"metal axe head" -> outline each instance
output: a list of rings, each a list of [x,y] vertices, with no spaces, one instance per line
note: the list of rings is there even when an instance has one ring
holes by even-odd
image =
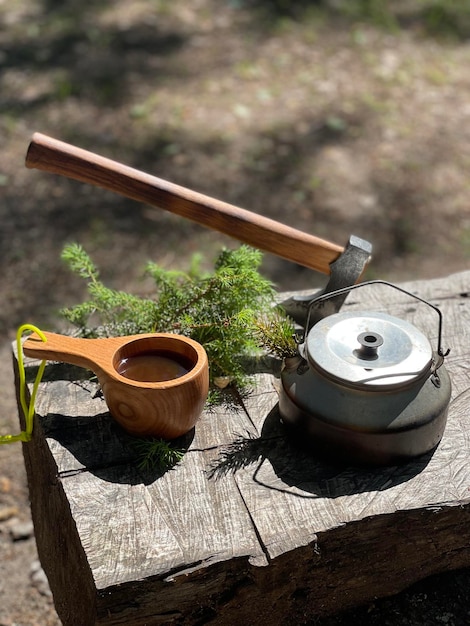
[[[346,247],[337,259],[330,264],[330,278],[325,288],[321,291],[306,295],[295,295],[283,301],[281,305],[289,316],[297,323],[305,328],[308,320],[308,328],[304,329],[307,331],[317,322],[325,317],[338,312],[347,296],[348,292],[317,303],[314,307],[310,306],[313,299],[321,294],[325,294],[354,285],[359,282],[371,258],[372,246],[369,242],[352,234]]]

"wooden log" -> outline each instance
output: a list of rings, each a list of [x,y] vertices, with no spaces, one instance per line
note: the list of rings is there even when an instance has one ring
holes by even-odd
[[[404,287],[440,307],[444,318],[443,346],[452,350],[445,363],[454,385],[445,434],[436,452],[397,467],[359,469],[322,461],[294,446],[285,435],[277,407],[278,376],[264,370],[255,375],[253,393],[244,399],[234,394],[232,410],[223,406],[205,412],[186,442],[187,450],[181,463],[164,474],[139,470],[130,440],[111,418],[97,385],[65,367],[49,366],[38,397],[33,440],[23,445],[39,554],[51,586],[58,614],[65,625],[99,625],[190,624],[297,624],[399,591],[430,574],[470,566],[470,370],[467,358],[470,351],[470,271],[442,279],[408,284]],[[393,290],[362,288],[349,296],[344,307],[352,309],[381,310],[409,320],[435,342],[438,336],[435,311]],[[34,361],[27,368],[34,373]]]

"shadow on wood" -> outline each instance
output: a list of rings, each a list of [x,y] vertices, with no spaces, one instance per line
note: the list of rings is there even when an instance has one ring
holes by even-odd
[[[342,496],[370,492],[383,491],[408,480],[423,471],[432,457],[433,452],[425,455],[404,466],[392,466],[388,468],[367,468],[341,464],[341,458],[334,464],[311,451],[307,451],[291,436],[282,422],[277,404],[264,420],[260,437],[255,437],[239,435],[231,444],[221,450],[218,458],[214,460],[208,472],[209,478],[214,479],[229,473],[234,473],[243,468],[252,471],[252,480],[266,488],[280,491],[303,498],[336,498]],[[275,478],[267,482],[261,478],[261,469],[265,460],[271,465]]]

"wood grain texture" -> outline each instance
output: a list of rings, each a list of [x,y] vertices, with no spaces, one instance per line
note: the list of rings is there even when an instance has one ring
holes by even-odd
[[[270,252],[306,267],[330,274],[330,264],[338,258],[344,248],[331,242],[295,229],[260,215],[182,187],[82,149],[36,132],[32,138],[26,157],[26,166],[58,174],[121,194],[134,200],[158,207],[235,238],[240,241],[265,251]]]
[[[187,452],[179,465],[164,474],[139,470],[129,438],[110,416],[96,384],[84,379],[66,380],[64,368],[41,385],[33,441],[24,446],[39,553],[50,581],[59,614],[64,624],[191,624],[208,622],[219,625],[247,623],[284,625],[298,623],[395,592],[426,576],[444,570],[470,566],[470,303],[470,271],[443,279],[408,284],[404,287],[439,306],[444,316],[443,348],[452,348],[445,364],[452,378],[453,391],[445,435],[435,452],[402,466],[374,469],[363,469],[317,459],[291,442],[280,421],[277,405],[278,378],[261,365],[254,379],[254,392],[243,398],[233,393],[230,410],[224,406],[206,412],[184,442]],[[434,310],[386,287],[360,290],[349,296],[345,308],[386,311],[419,326],[433,342],[438,337]],[[73,600],[78,596],[88,598],[86,603]]]

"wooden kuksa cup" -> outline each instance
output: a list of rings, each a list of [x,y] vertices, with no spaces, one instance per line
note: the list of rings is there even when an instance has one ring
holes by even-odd
[[[181,335],[163,333],[94,339],[76,338],[45,332],[46,342],[42,341],[35,333],[23,343],[23,351],[26,356],[46,360],[62,361],[92,370],[97,376],[111,415],[129,433],[140,436],[150,436],[173,439],[190,431],[196,423],[202,412],[208,394],[209,382],[208,360],[204,348],[197,342]],[[150,381],[134,380],[119,373],[119,367],[123,360],[141,355],[164,354],[187,364],[186,372],[178,377],[160,381]]]

